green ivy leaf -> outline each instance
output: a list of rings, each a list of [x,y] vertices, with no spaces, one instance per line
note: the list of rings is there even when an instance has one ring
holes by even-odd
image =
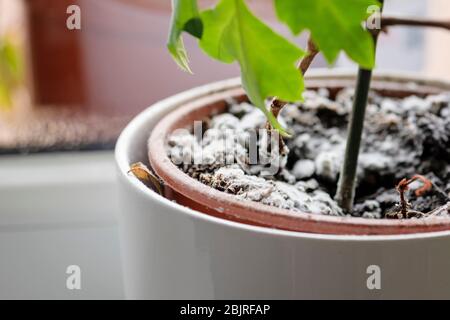
[[[0,108],[6,107],[10,107],[12,103],[12,92],[15,88],[22,81],[23,75],[23,64],[22,57],[18,49],[9,38],[5,37],[0,39]]]
[[[6,86],[6,84],[0,81],[0,110],[4,108],[6,108],[5,109],[10,107],[12,102],[9,89]]]
[[[373,5],[380,5],[379,1],[373,0],[275,0],[275,4],[278,17],[289,26],[294,34],[298,34],[306,29],[310,30],[312,38],[330,64],[336,60],[341,49],[354,61],[364,68],[371,69],[374,67],[375,59],[374,40],[370,33],[363,28],[362,23],[368,18],[369,14],[366,9]]]
[[[183,31],[188,33],[197,38],[202,38],[203,26],[198,9],[197,0],[172,0],[172,13],[171,26],[167,46],[176,63],[185,71],[192,73],[191,68],[190,70],[188,56],[181,36]]]
[[[243,86],[252,103],[263,111],[273,127],[286,136],[287,133],[270,111],[266,107],[265,102],[266,98],[275,96],[282,100],[291,102],[301,100],[304,87],[303,78],[296,66],[296,62],[304,55],[303,51],[276,33],[251,13],[243,0],[221,0],[215,8],[205,11],[201,14],[204,30],[200,45],[204,51],[212,57],[226,63],[238,62],[240,66]]]
[[[5,63],[5,67],[7,67],[10,73],[12,78],[17,81],[20,80],[23,68],[20,54],[15,46],[11,42],[6,39],[0,51],[1,60]]]

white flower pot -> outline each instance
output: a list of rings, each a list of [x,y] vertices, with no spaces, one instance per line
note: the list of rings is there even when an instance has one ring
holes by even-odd
[[[216,218],[179,205],[166,199],[151,191],[136,179],[127,174],[131,163],[141,161],[148,164],[146,142],[155,123],[164,115],[190,100],[239,85],[238,80],[230,80],[194,89],[160,102],[143,112],[130,123],[121,136],[116,147],[116,157],[119,174],[120,226],[126,293],[127,298],[138,299],[317,299],[331,298],[335,299],[450,298],[450,231],[403,235],[366,236],[326,235],[284,231],[247,225]],[[320,72],[310,73],[309,79],[327,76]],[[417,80],[408,76],[394,76],[399,79]],[[342,78],[349,80],[352,76],[342,73]],[[433,85],[449,86],[445,83],[433,82]],[[392,75],[376,76],[385,79]]]

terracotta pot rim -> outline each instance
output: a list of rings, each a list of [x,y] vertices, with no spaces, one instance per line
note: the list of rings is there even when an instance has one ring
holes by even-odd
[[[236,86],[224,88],[208,95],[199,97],[171,112],[160,121],[155,127],[148,142],[149,159],[152,167],[168,186],[187,197],[212,208],[225,215],[227,220],[236,218],[248,220],[249,224],[256,223],[266,227],[299,232],[340,235],[395,235],[417,233],[424,233],[450,230],[450,218],[439,218],[424,220],[417,219],[405,220],[380,220],[350,217],[339,217],[296,212],[269,206],[247,200],[241,200],[234,196],[209,187],[190,177],[175,166],[167,156],[165,142],[168,133],[179,127],[180,119],[184,119],[189,114],[202,108],[208,108],[212,103],[220,101],[231,96],[240,96],[243,92],[241,88]],[[422,78],[407,76],[402,77],[386,75],[379,75],[374,77],[374,81],[386,83],[390,82],[400,84],[407,90],[415,90],[423,86],[429,86],[441,91],[450,89],[450,83],[440,81],[430,82]],[[330,72],[329,76],[316,79],[325,83],[330,80],[344,81],[355,78],[349,75],[343,76],[339,73]]]

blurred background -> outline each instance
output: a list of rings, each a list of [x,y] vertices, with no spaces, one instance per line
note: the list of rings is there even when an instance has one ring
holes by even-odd
[[[123,298],[123,292],[116,224],[115,181],[113,148],[120,131],[132,117],[156,101],[198,85],[238,75],[238,67],[214,62],[202,54],[192,39],[187,38],[186,43],[195,75],[183,74],[171,59],[165,48],[171,9],[169,0],[0,0],[0,298]],[[422,73],[427,76],[450,79],[450,33],[440,30],[396,27],[380,38],[377,62],[378,70],[397,70]],[[450,0],[386,0],[385,12],[401,15],[450,19]],[[287,28],[276,23],[271,0],[249,0],[256,13],[280,32],[287,35]],[[83,272],[83,289],[78,291],[66,290],[66,267],[72,264],[80,265]],[[69,30],[66,25],[68,7],[75,4],[81,8],[81,30]],[[357,68],[343,56],[332,67]],[[313,67],[326,67],[324,60],[320,57]],[[303,46],[305,38],[292,39]],[[203,7],[216,1],[200,1]]]

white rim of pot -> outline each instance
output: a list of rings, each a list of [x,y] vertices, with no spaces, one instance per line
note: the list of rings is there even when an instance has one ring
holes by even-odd
[[[340,235],[297,232],[257,226],[231,221],[206,214],[178,204],[162,196],[151,190],[137,179],[128,174],[132,160],[128,157],[128,151],[134,139],[140,130],[145,130],[145,125],[149,119],[163,114],[168,105],[183,105],[189,101],[234,87],[239,88],[241,83],[239,78],[227,79],[191,89],[157,102],[140,113],[130,122],[122,132],[116,144],[115,153],[116,165],[119,171],[120,178],[137,192],[153,201],[157,201],[180,214],[185,214],[193,218],[214,224],[218,224],[231,228],[278,237],[299,238],[304,238],[321,240],[344,241],[397,241],[401,240],[438,238],[450,236],[450,230],[446,231],[391,235]],[[384,79],[400,80],[411,84],[411,88],[414,89],[414,83],[425,83],[446,89],[450,88],[450,82],[426,77],[416,73],[388,71],[375,72],[373,76],[375,80],[380,77]],[[306,80],[320,79],[331,76],[349,80],[355,78],[355,72],[347,70],[312,69],[307,73]],[[146,148],[142,154],[147,155]],[[145,142],[143,147],[147,148]]]

